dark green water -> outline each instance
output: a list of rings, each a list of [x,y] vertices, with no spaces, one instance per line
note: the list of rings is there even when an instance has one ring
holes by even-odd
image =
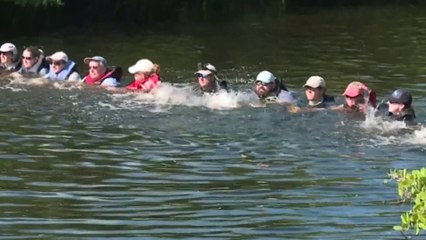
[[[402,125],[387,123],[373,117],[363,122],[335,112],[291,114],[278,105],[255,109],[249,105],[257,101],[250,92],[251,82],[259,71],[268,69],[284,80],[290,88],[302,96],[301,87],[310,75],[321,74],[327,81],[329,92],[342,102],[340,95],[350,81],[361,80],[373,87],[381,98],[396,88],[403,87],[412,90],[418,122],[424,124],[426,112],[426,17],[424,9],[405,8],[367,9],[353,8],[299,15],[289,15],[280,19],[252,20],[224,25],[193,26],[189,29],[173,26],[167,32],[137,31],[90,32],[84,29],[58,32],[46,35],[8,39],[19,46],[37,44],[44,46],[47,54],[62,49],[84,69],[83,57],[102,54],[113,64],[128,67],[139,59],[146,57],[162,65],[163,86],[153,95],[113,93],[105,90],[37,80],[3,79],[0,85],[0,116],[2,120],[0,131],[0,239],[157,239],[197,239],[204,238],[227,239],[398,239],[402,236],[391,228],[400,222],[400,214],[411,206],[386,204],[397,199],[396,185],[384,183],[390,168],[416,168],[425,167],[426,130],[405,134],[397,134]],[[193,75],[198,61],[210,61],[238,90],[232,93],[215,96],[193,96],[189,89],[195,82]]]

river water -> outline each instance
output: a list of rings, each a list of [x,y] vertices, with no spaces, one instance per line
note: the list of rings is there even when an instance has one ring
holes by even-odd
[[[354,8],[286,15],[277,19],[247,19],[225,25],[196,25],[189,27],[171,26],[169,31],[119,30],[96,32],[70,30],[7,40],[19,46],[34,44],[45,46],[46,53],[63,50],[79,63],[81,72],[85,71],[83,57],[101,54],[112,64],[128,67],[140,58],[148,57],[162,66],[163,85],[154,94],[122,93],[70,83],[54,83],[38,79],[4,78],[0,84],[0,116],[2,120],[0,131],[0,238],[5,239],[197,239],[204,238],[227,239],[398,239],[402,236],[391,228],[400,223],[400,215],[411,206],[394,204],[398,197],[395,183],[385,183],[389,170],[395,168],[417,169],[425,166],[426,129],[401,133],[405,127],[398,123],[389,123],[379,118],[369,117],[364,121],[332,111],[291,114],[282,106],[252,107],[257,101],[251,90],[251,82],[259,71],[267,69],[284,80],[290,89],[298,93],[303,104],[302,86],[309,76],[319,74],[326,79],[329,93],[342,102],[341,94],[349,81],[362,80],[375,89],[381,99],[400,86],[412,90],[418,123],[425,125],[426,110],[426,17],[422,8],[393,7],[389,8]],[[236,91],[210,96],[192,95],[191,88],[195,83],[193,76],[198,61],[209,61],[215,65],[223,77],[232,83]]]

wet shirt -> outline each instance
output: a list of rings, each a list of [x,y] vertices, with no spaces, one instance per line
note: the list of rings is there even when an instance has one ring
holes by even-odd
[[[391,113],[388,114],[389,118],[396,121],[402,121],[409,125],[414,125],[415,123],[415,118],[416,118],[414,109],[411,107],[408,108],[403,110],[400,115],[395,115]]]
[[[268,96],[262,100],[268,103],[287,103],[292,104],[296,103],[297,100],[295,95],[294,93],[289,91],[281,90],[278,95]]]
[[[317,104],[312,105],[310,104],[309,103],[309,107],[314,108],[327,108],[335,104],[335,100],[333,96],[325,95],[324,94],[322,101]]]

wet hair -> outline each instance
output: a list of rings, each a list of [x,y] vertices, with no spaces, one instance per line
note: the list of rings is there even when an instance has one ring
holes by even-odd
[[[160,65],[155,63],[153,65],[152,73],[156,73],[158,76],[160,72]]]

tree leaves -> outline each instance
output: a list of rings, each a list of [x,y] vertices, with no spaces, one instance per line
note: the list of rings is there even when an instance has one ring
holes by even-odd
[[[405,169],[401,170],[393,170],[389,173],[389,177],[394,180],[398,181],[398,193],[400,197],[403,202],[410,202],[414,204],[412,210],[408,211],[401,215],[401,225],[392,227],[393,229],[401,232],[406,231],[414,230],[416,235],[420,234],[421,230],[426,230],[426,168],[422,168],[422,169],[409,172]]]

